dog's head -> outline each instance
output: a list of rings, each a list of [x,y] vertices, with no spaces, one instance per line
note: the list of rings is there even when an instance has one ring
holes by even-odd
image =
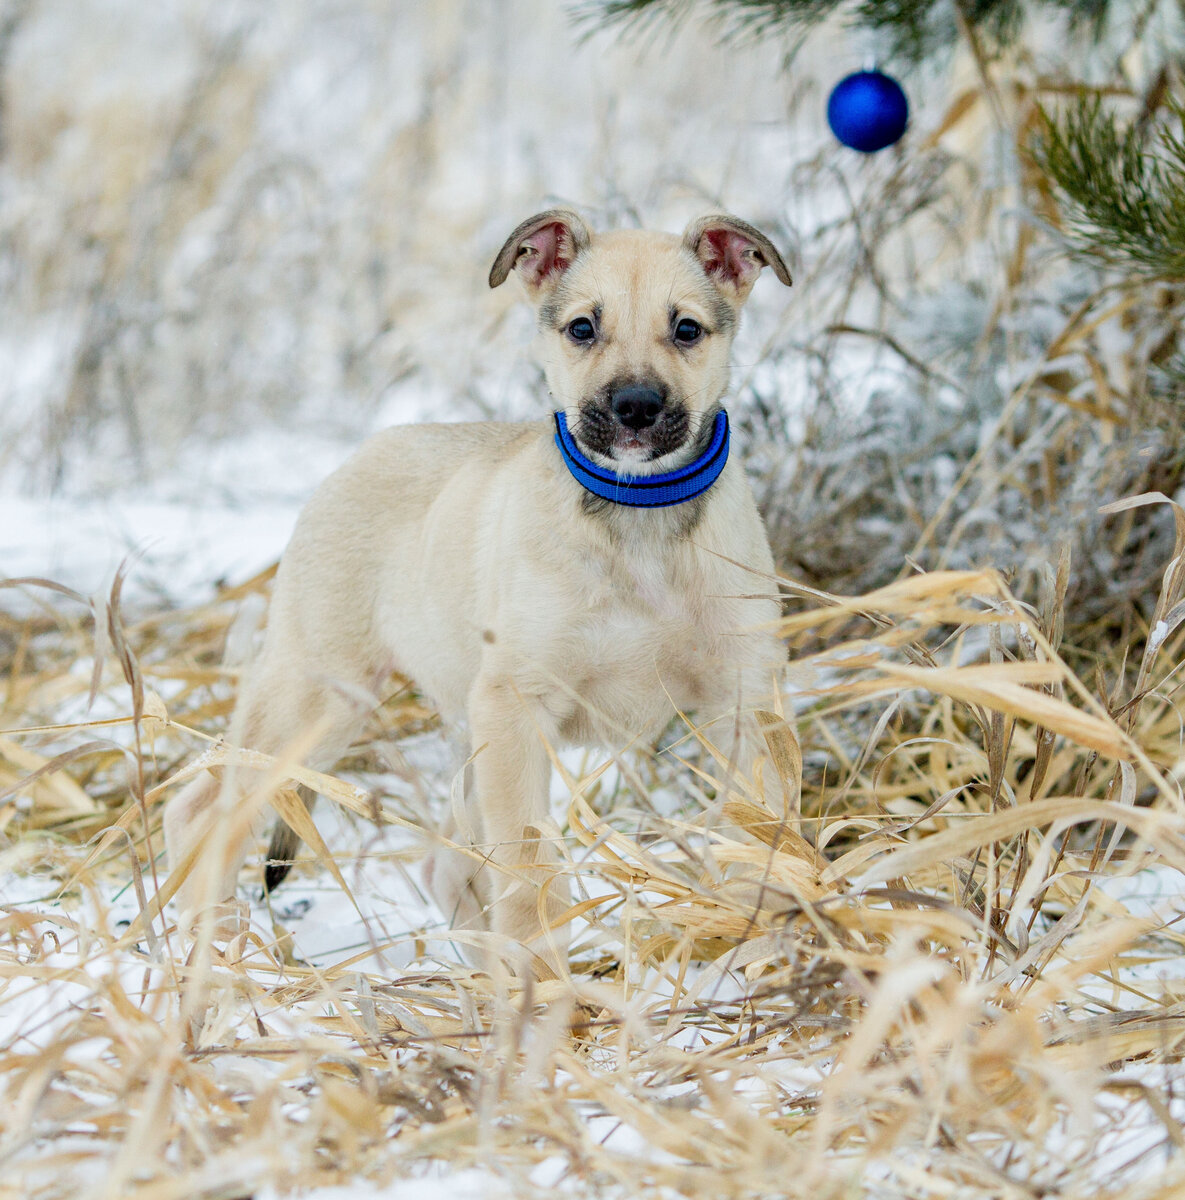
[[[694,457],[701,434],[709,436],[710,422],[728,385],[728,355],[741,310],[761,269],[768,264],[783,284],[792,283],[784,261],[764,234],[734,217],[719,215],[696,219],[680,236],[636,230],[593,235],[575,212],[555,208],[532,217],[515,230],[496,258],[489,277],[490,287],[500,286],[514,270],[536,308],[547,378],[555,403],[566,410],[573,435],[587,455],[635,475],[670,469]]]

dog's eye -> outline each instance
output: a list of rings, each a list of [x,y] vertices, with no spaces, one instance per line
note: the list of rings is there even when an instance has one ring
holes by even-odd
[[[689,346],[700,340],[704,333],[703,327],[694,319],[685,317],[677,322],[674,332],[674,339],[678,345]]]
[[[568,324],[566,331],[569,338],[576,343],[585,344],[592,342],[595,337],[595,328],[592,321],[586,317],[577,317]]]

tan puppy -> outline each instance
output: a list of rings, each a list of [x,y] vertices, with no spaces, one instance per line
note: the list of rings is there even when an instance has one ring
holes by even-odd
[[[755,753],[755,726],[742,713],[767,698],[786,651],[767,628],[779,616],[769,546],[741,466],[734,456],[720,469],[721,402],[728,383],[729,350],[742,306],[763,265],[789,285],[787,266],[764,235],[730,216],[703,217],[679,236],[636,231],[593,235],[575,213],[557,208],[525,221],[506,242],[489,275],[493,288],[516,272],[535,307],[552,405],[563,412],[575,451],[565,458],[555,422],[444,424],[394,428],[377,435],[316,491],[300,518],[277,575],[264,649],[243,691],[231,733],[237,743],[275,755],[316,727],[306,760],[327,767],[342,754],[375,703],[374,691],[394,670],[412,678],[449,720],[467,721],[473,749],[470,818],[477,844],[492,862],[472,882],[494,930],[541,946],[538,885],[549,883],[548,912],[562,911],[566,888],[550,877],[557,856],[538,832],[547,823],[550,771],[547,745],[600,744],[613,748],[657,736],[679,708],[705,719],[741,712],[741,719],[721,722],[720,739],[741,729],[741,768]],[[212,877],[196,871],[178,895],[182,913],[230,896],[253,834],[210,839],[216,812],[237,801],[234,780],[209,816],[222,784],[202,775],[170,803],[164,820],[170,860],[176,867],[202,838],[219,850]],[[272,851],[290,858],[296,837],[281,832]],[[695,493],[668,501],[668,486]],[[681,469],[686,480],[668,485],[666,476]],[[588,482],[590,468],[610,483]],[[269,885],[287,869],[272,867]]]

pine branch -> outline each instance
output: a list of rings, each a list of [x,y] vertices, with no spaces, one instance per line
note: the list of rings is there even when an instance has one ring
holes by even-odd
[[[727,36],[759,36],[774,31],[801,32],[829,16],[845,0],[704,0],[703,4],[695,0],[599,0],[586,6],[581,15],[608,26],[616,24],[633,25],[648,24],[661,19],[677,21],[697,9],[707,9],[710,17],[723,25]]]
[[[1021,0],[595,0],[582,8],[581,17],[607,26],[652,24],[660,20],[679,20],[698,10],[706,13],[725,30],[724,36],[759,36],[774,32],[801,36],[837,10],[845,12],[851,25],[875,30],[886,37],[889,58],[916,65],[935,52],[948,48],[958,40],[957,6],[963,19],[980,35],[988,49],[995,54],[1013,44],[1022,29],[1026,7],[1050,6],[1068,13],[1072,28],[1089,28],[1096,37],[1102,31],[1113,0],[1045,0],[1027,5]]]
[[[1150,135],[1137,124],[1122,128],[1114,112],[1104,110],[1098,97],[1080,99],[1057,117],[1043,111],[1043,131],[1033,152],[1035,160],[1061,193],[1066,209],[1066,234],[1077,253],[1106,261],[1145,278],[1185,280],[1185,139],[1165,127]],[[1170,110],[1179,124],[1185,115],[1180,105]]]

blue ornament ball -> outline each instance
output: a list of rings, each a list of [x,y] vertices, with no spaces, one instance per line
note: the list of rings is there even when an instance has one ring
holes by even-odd
[[[898,142],[908,123],[909,107],[904,91],[895,79],[877,70],[865,70],[848,75],[835,86],[829,98],[827,113],[828,122],[834,134],[841,143],[862,153],[873,153]]]

